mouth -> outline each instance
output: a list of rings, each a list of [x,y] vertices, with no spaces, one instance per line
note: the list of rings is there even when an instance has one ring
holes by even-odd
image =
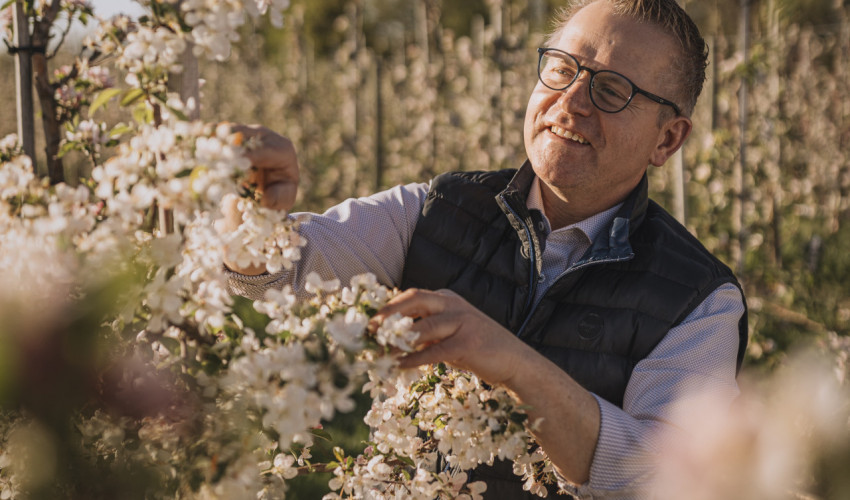
[[[582,136],[576,133],[567,130],[557,126],[552,125],[548,130],[559,137],[576,142],[583,145],[589,145],[590,143]]]

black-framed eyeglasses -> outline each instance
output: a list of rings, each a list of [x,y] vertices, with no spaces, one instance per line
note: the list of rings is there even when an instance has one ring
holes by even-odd
[[[674,109],[677,115],[681,115],[681,109],[673,102],[639,88],[626,77],[616,72],[608,70],[602,70],[596,71],[581,65],[577,59],[569,53],[553,48],[538,48],[539,57],[538,66],[538,77],[545,86],[556,91],[562,91],[571,86],[578,78],[583,70],[590,74],[590,84],[589,91],[591,100],[596,107],[602,111],[609,113],[618,113],[627,107],[636,94],[641,94],[653,101],[663,105],[669,105]]]

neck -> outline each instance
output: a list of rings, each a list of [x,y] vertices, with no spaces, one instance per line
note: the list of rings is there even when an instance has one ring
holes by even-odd
[[[592,209],[595,205],[591,203],[582,203],[571,198],[564,197],[553,191],[545,182],[539,182],[541,196],[545,213],[552,230],[556,230],[581,221],[589,217],[610,207],[603,208],[599,210]]]

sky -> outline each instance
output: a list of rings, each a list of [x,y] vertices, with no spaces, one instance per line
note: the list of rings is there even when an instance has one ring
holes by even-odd
[[[133,18],[137,17],[144,11],[139,4],[131,0],[90,0],[95,15],[103,19],[108,19],[117,14],[122,13],[126,14]],[[87,27],[78,24],[73,27],[68,39],[66,47],[73,51],[79,50],[73,46],[79,44],[84,37],[86,33],[91,32],[96,29],[97,23],[91,21]]]
[[[131,0],[89,0],[94,7],[94,12],[101,17],[108,18],[118,13],[122,13],[135,16],[142,12],[141,6]]]

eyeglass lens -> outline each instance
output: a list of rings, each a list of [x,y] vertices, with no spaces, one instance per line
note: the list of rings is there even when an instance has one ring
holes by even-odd
[[[633,87],[629,81],[619,74],[603,70],[592,75],[590,81],[591,87],[590,92],[593,103],[602,110],[608,112],[615,112],[625,109],[632,97]],[[578,61],[566,53],[548,50],[541,57],[538,70],[541,81],[547,86],[555,90],[562,90],[568,87],[576,80],[579,69]]]

